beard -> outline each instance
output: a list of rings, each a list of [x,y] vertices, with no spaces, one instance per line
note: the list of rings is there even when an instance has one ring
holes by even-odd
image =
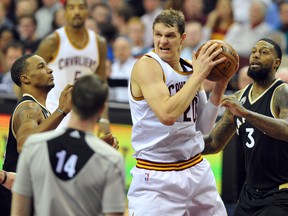
[[[254,70],[249,67],[247,72],[248,76],[252,78],[255,82],[264,81],[267,79],[272,69],[272,66],[270,67],[263,68],[262,66],[259,70]]]

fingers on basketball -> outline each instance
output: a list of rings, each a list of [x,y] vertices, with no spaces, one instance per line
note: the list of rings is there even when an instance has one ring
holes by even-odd
[[[218,47],[214,50],[218,50],[220,48],[224,49],[221,53],[216,56],[214,60],[221,59],[219,58],[226,57],[225,61],[213,67],[210,73],[207,77],[208,80],[213,81],[217,81],[230,79],[234,74],[236,71],[238,67],[239,61],[238,55],[237,53],[231,45],[226,42],[222,40],[209,40],[212,44],[217,43]],[[196,53],[197,58],[201,49],[205,43],[204,44],[200,46]]]

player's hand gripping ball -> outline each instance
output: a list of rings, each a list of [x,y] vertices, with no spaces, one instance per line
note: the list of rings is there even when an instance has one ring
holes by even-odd
[[[239,60],[237,52],[234,49],[231,45],[224,41],[220,40],[209,40],[212,44],[217,43],[218,43],[218,47],[214,50],[221,48],[224,50],[214,59],[219,59],[223,57],[227,57],[225,61],[213,67],[210,73],[207,77],[208,80],[213,81],[225,80],[230,78],[235,73],[238,66]],[[205,43],[199,47],[199,48],[196,53],[197,58],[201,49]]]

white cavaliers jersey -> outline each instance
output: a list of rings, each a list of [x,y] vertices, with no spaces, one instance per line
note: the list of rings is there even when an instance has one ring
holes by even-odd
[[[55,86],[49,93],[46,102],[47,108],[52,112],[54,112],[58,106],[60,94],[67,84],[74,84],[75,80],[80,77],[86,75],[90,74],[94,74],[99,64],[99,53],[96,33],[88,29],[87,29],[89,37],[88,43],[81,49],[77,48],[73,46],[69,39],[66,32],[65,27],[60,28],[55,31],[59,40],[59,44],[57,54],[56,56],[48,65],[53,71],[54,80]],[[60,127],[67,126],[69,115],[63,119]]]
[[[204,150],[204,142],[202,134],[200,131],[196,131],[197,109],[199,101],[198,93],[196,95],[187,109],[177,120],[173,125],[167,126],[161,123],[158,118],[149,106],[145,98],[135,98],[131,93],[131,88],[129,94],[129,101],[133,125],[132,130],[132,145],[135,151],[134,157],[139,159],[157,162],[164,162],[166,163],[187,160]],[[184,72],[176,71],[168,64],[164,61],[154,52],[151,52],[145,55],[152,57],[162,66],[164,81],[172,97],[176,92],[180,90],[192,74],[192,66],[182,65],[182,67],[189,71]]]

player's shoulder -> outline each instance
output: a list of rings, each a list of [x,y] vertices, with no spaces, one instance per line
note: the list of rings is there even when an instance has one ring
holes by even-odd
[[[42,41],[42,42],[49,43],[55,43],[59,41],[59,36],[58,32],[55,31],[51,33],[46,36]]]
[[[32,134],[29,136],[27,138],[25,142],[24,146],[29,146],[42,145],[50,140],[51,140],[63,134],[66,131],[63,129],[59,129],[57,130],[53,130],[39,133],[33,134]]]
[[[107,42],[106,39],[104,37],[99,34],[98,34],[94,32],[92,33],[96,35],[95,36],[97,40],[98,43],[102,45],[105,45],[105,47]],[[90,29],[89,31],[91,31]]]
[[[276,88],[274,94],[275,96],[282,95],[286,95],[287,97],[288,91],[288,83],[284,82],[283,82],[277,87]]]
[[[288,84],[284,82],[282,83],[275,89],[273,94],[274,102],[283,102],[287,100],[288,98]]]
[[[145,54],[138,59],[136,63],[141,65],[144,64],[148,64],[145,66],[150,66],[156,64],[157,64],[157,60],[155,58],[154,59],[152,55],[149,54],[151,53],[146,53],[148,54]]]
[[[50,55],[53,51],[54,50],[58,47],[60,40],[59,34],[54,31],[54,32],[51,33],[44,38],[42,40],[36,52],[36,54],[41,55],[39,56],[45,57],[46,55],[50,56]],[[46,61],[51,59],[49,59],[43,58],[46,60]]]
[[[20,114],[20,115],[24,113],[22,112],[32,112],[30,111],[37,112],[42,112],[42,109],[40,105],[36,102],[31,99],[32,100],[24,100],[19,103],[16,107],[14,111],[14,115]]]

